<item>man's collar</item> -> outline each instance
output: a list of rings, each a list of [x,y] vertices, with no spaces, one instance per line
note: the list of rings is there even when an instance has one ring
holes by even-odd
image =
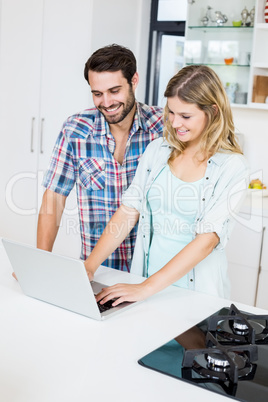
[[[140,105],[136,100],[136,110],[134,116],[132,127],[131,126],[130,132],[133,133],[137,132],[140,129],[138,128],[143,128],[142,123],[141,114],[141,110]]]
[[[96,108],[96,115],[94,127],[93,132],[93,136],[105,136],[106,134],[106,133],[110,131],[108,123],[102,113]]]

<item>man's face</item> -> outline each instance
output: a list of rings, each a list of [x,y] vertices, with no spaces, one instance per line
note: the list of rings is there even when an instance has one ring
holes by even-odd
[[[132,80],[132,85],[131,87],[123,75],[121,71],[111,72],[97,72],[89,70],[88,78],[93,98],[93,101],[96,107],[103,115],[109,124],[116,124],[124,120],[125,118],[131,111],[135,105],[135,96],[134,91],[136,88],[138,81],[138,74],[135,73]]]

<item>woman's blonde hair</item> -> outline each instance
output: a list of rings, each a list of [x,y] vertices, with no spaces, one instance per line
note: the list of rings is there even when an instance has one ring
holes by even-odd
[[[174,76],[170,80],[164,94],[165,98],[177,97],[184,102],[194,104],[207,115],[207,124],[202,137],[201,146],[199,154],[201,155],[203,160],[207,159],[218,151],[222,151],[242,153],[241,149],[236,139],[233,120],[232,113],[229,101],[222,83],[217,74],[209,67],[202,65],[192,65],[183,68]],[[170,162],[183,151],[187,145],[179,140],[176,131],[172,126],[168,118],[169,112],[167,104],[164,110],[164,136],[168,142],[172,145],[173,149],[169,159]]]

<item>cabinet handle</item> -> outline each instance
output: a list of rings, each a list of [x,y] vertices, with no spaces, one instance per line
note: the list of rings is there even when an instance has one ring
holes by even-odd
[[[33,153],[34,151],[33,145],[34,137],[34,131],[35,117],[32,117],[31,128],[31,141],[30,152]]]
[[[41,120],[41,124],[40,139],[40,153],[43,154],[43,133],[44,123],[45,119],[43,117]]]
[[[266,227],[263,227],[262,232],[261,244],[260,251],[259,260],[259,264],[257,276],[257,280],[255,296],[254,305],[256,308],[257,299],[258,295],[259,279],[261,271],[261,264],[263,248],[264,238],[264,234]]]

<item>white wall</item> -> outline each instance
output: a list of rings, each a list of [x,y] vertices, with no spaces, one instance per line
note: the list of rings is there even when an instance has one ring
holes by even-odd
[[[115,43],[125,46],[131,49],[135,55],[137,60],[137,67],[140,78],[140,82],[136,94],[136,98],[144,103],[146,82],[146,74],[148,47],[150,11],[151,0],[93,0],[91,21],[92,25],[91,44],[91,48],[89,52],[89,56],[94,51],[101,47]]]
[[[260,178],[268,188],[268,110],[263,110],[240,108],[233,108],[233,113],[236,130],[244,135],[244,153],[248,160],[250,165],[251,174],[260,176],[260,174],[255,172],[261,171],[263,175],[263,178],[259,177],[251,177],[254,178]]]

